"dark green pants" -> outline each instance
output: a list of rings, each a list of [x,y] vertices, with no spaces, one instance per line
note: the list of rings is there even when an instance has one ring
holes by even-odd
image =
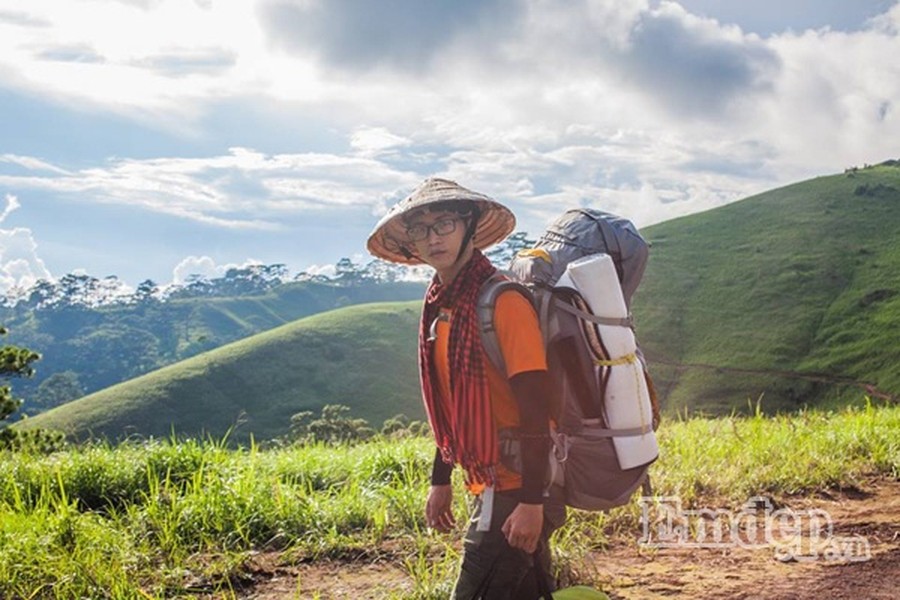
[[[535,600],[539,594],[531,555],[510,546],[501,530],[504,523],[518,503],[515,492],[497,492],[494,496],[494,502],[490,531],[482,532],[476,530],[482,511],[481,497],[476,498],[467,533],[464,539],[463,560],[452,598],[456,600]],[[545,574],[550,572],[550,550],[548,542],[550,534],[565,522],[565,507],[559,496],[559,490],[554,488],[544,506],[544,524],[540,542],[542,550],[540,554]]]

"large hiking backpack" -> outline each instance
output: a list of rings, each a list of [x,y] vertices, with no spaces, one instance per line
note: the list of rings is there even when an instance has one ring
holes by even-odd
[[[554,392],[551,404],[553,450],[550,462],[552,482],[564,487],[566,505],[587,510],[606,510],[626,503],[640,486],[649,494],[648,466],[659,456],[654,432],[660,417],[655,391],[633,333],[630,301],[641,280],[649,253],[648,245],[630,221],[595,209],[571,209],[551,224],[533,248],[521,251],[511,262],[508,273],[495,275],[484,284],[479,294],[478,311],[486,354],[502,373],[506,371],[493,323],[494,308],[498,295],[511,288],[531,298],[537,312],[544,339]],[[518,443],[514,432],[501,432],[501,458],[510,464],[517,463]],[[588,290],[579,289],[572,278],[573,273]]]

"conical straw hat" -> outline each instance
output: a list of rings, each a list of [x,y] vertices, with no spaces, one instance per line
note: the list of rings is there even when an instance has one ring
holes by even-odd
[[[367,247],[370,253],[377,257],[395,263],[415,265],[422,264],[422,260],[412,254],[412,243],[407,239],[406,226],[403,217],[415,210],[424,208],[437,203],[464,200],[473,202],[478,206],[480,215],[473,238],[475,246],[480,249],[484,249],[503,240],[514,230],[516,221],[512,212],[502,204],[485,195],[469,190],[452,181],[438,178],[429,178],[417,187],[408,197],[394,205],[375,227],[369,237]]]

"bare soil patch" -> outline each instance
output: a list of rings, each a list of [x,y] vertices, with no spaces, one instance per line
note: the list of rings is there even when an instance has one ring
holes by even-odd
[[[606,551],[589,553],[579,570],[581,575],[591,579],[614,600],[687,599],[798,599],[802,600],[841,599],[900,599],[900,482],[882,479],[870,482],[860,489],[835,491],[815,496],[784,499],[784,506],[796,511],[822,510],[832,518],[834,536],[845,537],[862,536],[867,541],[870,554],[868,560],[781,560],[771,548],[647,548],[634,539],[617,538]],[[305,564],[288,564],[277,554],[261,554],[248,565],[250,582],[240,597],[247,600],[282,600],[298,598],[330,598],[377,599],[412,588],[412,581],[404,569],[402,558],[394,551],[379,558],[354,561],[321,561]]]

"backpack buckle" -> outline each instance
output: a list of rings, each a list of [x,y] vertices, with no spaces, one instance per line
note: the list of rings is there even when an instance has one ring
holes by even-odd
[[[558,463],[563,463],[567,460],[569,444],[567,442],[567,436],[563,433],[552,434],[553,442],[553,453],[555,458]]]

